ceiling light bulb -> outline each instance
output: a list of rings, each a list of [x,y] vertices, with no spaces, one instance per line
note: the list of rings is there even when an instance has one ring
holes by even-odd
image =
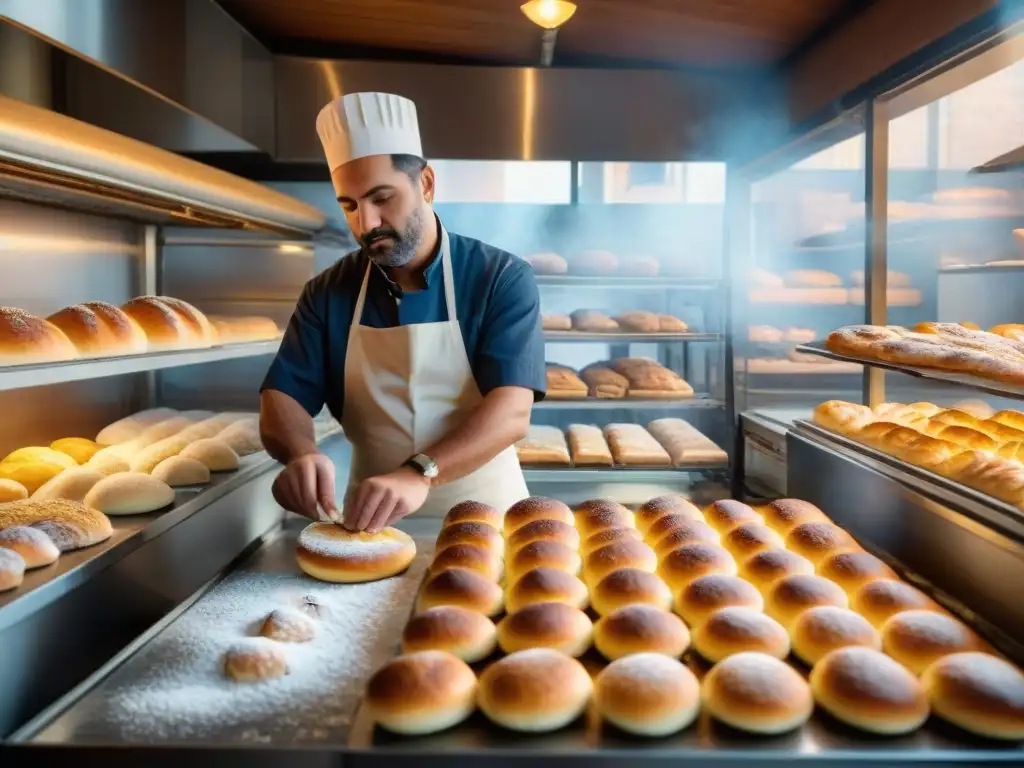
[[[576,11],[576,4],[567,0],[531,0],[521,6],[522,12],[535,24],[545,29],[556,29],[568,21]]]

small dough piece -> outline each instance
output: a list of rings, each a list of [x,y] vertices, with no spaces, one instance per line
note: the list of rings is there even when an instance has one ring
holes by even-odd
[[[95,485],[106,477],[102,472],[86,467],[77,467],[72,469],[65,470],[44,484],[32,494],[32,499],[41,500],[64,499],[81,502]]]
[[[370,679],[367,685],[364,701],[375,722],[391,732],[406,735],[422,735],[434,733],[454,726],[468,718],[475,709],[477,690],[477,679],[471,668],[463,661],[444,651],[426,650],[397,657],[376,672]]]
[[[614,661],[598,674],[594,681],[594,697],[597,709],[603,719],[629,734],[652,737],[664,737],[682,730],[694,722],[700,710],[700,686],[694,674],[683,664],[662,654],[638,653]]]
[[[801,675],[786,663],[766,654],[755,652],[743,652],[731,656],[714,667],[704,679],[701,692],[704,708],[716,719],[734,728],[758,734],[778,734],[794,730],[807,722],[813,712],[814,700],[810,687]]]
[[[217,438],[207,438],[192,443],[183,449],[178,455],[184,458],[189,458],[197,460],[204,464],[212,472],[220,472],[237,470],[239,465],[239,457],[227,443]]]
[[[26,565],[24,560],[20,554],[12,549],[0,548],[0,592],[11,590],[20,586],[23,581]]]
[[[261,628],[260,634],[264,637],[281,642],[298,643],[307,642],[313,639],[316,633],[316,622],[306,613],[297,608],[283,607],[274,610],[266,617]]]
[[[249,683],[256,683],[283,676],[288,672],[286,658],[281,648],[272,640],[262,637],[258,638],[246,638],[237,642],[226,651],[223,660],[225,675],[236,682]]]
[[[151,474],[154,478],[162,481],[172,488],[177,487],[201,485],[208,484],[211,480],[211,474],[209,468],[200,461],[178,455],[166,458],[154,467]]]
[[[98,510],[108,515],[131,515],[151,513],[174,504],[175,494],[172,488],[165,483],[147,474],[128,472],[104,477],[92,487],[83,500],[85,506]]]
[[[304,528],[298,538],[296,556],[299,567],[309,576],[322,581],[338,583],[353,583],[375,581],[393,576],[406,570],[416,556],[416,547],[412,538],[402,531],[388,526],[378,533],[354,532],[333,523],[316,522]]]
[[[51,564],[58,559],[60,552],[54,543],[40,530],[26,526],[15,526],[0,530],[0,549],[9,550],[18,554],[23,558],[25,569],[33,569]]]
[[[80,465],[85,464],[101,447],[95,442],[86,438],[76,437],[69,437],[56,440],[50,446],[51,449],[67,454]]]
[[[28,498],[28,490],[21,484],[13,480],[0,478],[0,503],[22,500]]]

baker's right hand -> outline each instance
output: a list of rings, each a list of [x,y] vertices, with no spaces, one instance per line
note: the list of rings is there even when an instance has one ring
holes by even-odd
[[[335,503],[335,469],[331,459],[320,453],[310,453],[291,460],[278,475],[272,486],[272,492],[277,503],[285,509],[316,521],[342,522],[342,515]]]

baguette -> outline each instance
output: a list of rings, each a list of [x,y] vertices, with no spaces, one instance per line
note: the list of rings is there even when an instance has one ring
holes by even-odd
[[[647,429],[667,451],[675,466],[688,465],[718,464],[728,460],[727,454],[705,435],[687,422],[677,418],[665,418],[651,421]]]
[[[540,464],[570,465],[570,457],[565,437],[560,429],[552,426],[530,425],[527,435],[523,439],[516,443],[516,450],[520,463],[525,465]]]
[[[845,435],[855,433],[876,419],[876,415],[867,406],[836,400],[831,400],[822,403],[816,407],[812,415],[812,422],[831,431]]]
[[[634,424],[609,424],[603,430],[616,464],[626,466],[671,466],[671,458],[660,444],[644,427]]]
[[[568,441],[574,466],[611,466],[613,462],[612,454],[602,431],[599,427],[592,425],[573,424],[568,427]]]

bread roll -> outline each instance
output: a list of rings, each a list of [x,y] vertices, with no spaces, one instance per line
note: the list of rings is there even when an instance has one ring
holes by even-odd
[[[520,463],[524,465],[539,465],[547,464],[568,466],[571,462],[568,445],[565,436],[559,427],[539,425],[530,425],[526,435],[516,443],[515,448]]]
[[[560,729],[580,717],[585,711],[592,692],[591,678],[578,661],[551,649],[539,648],[514,653],[490,665],[481,675],[478,696],[479,707],[490,720],[496,724],[514,731],[529,732],[547,732]]]
[[[429,568],[429,573],[433,575],[452,568],[459,568],[473,571],[492,581],[498,582],[503,573],[503,564],[500,556],[492,550],[469,544],[455,544],[436,552]]]
[[[186,430],[148,445],[132,455],[129,461],[129,467],[130,471],[150,474],[163,460],[177,456],[193,441],[184,436]]]
[[[813,712],[814,702],[810,687],[800,674],[783,661],[766,654],[755,652],[746,652],[733,655],[715,666],[704,679],[701,691],[703,706],[714,718],[734,728],[758,734],[779,734],[798,728],[808,720]]]
[[[690,516],[682,514],[670,514],[662,517],[650,525],[644,537],[649,546],[656,547],[666,536],[674,531],[683,529],[691,533],[689,539],[710,541],[714,543],[719,543],[720,537],[714,530],[702,522],[696,520]]]
[[[664,737],[688,727],[697,717],[700,707],[700,686],[692,672],[678,661],[661,654],[639,653],[616,660],[603,669],[594,680],[594,698],[597,710],[603,719],[625,732],[639,736]]]
[[[550,314],[542,314],[542,330],[546,331],[563,332],[572,331],[572,322],[570,317],[566,315]]]
[[[787,534],[786,545],[789,550],[806,558],[817,565],[833,555],[840,552],[851,550],[861,550],[855,540],[843,529],[830,523],[818,522],[807,522],[796,527]]]
[[[57,439],[50,446],[51,449],[65,454],[72,458],[78,465],[85,464],[99,449],[99,445],[93,441],[85,438],[75,437]]]
[[[500,614],[504,605],[504,597],[502,589],[495,583],[472,571],[457,568],[444,571],[426,578],[417,600],[416,607],[417,612],[423,612],[435,606],[454,605],[478,612],[490,617]]]
[[[666,494],[651,499],[636,510],[634,517],[636,526],[645,536],[652,525],[660,518],[670,514],[681,514],[700,522],[704,521],[703,514],[689,499],[677,494]]]
[[[397,657],[375,672],[368,682],[363,701],[375,723],[392,732],[405,735],[422,735],[434,733],[457,725],[474,713],[477,690],[477,678],[466,663],[450,653],[434,650],[426,650]]]
[[[615,318],[618,324],[624,331],[634,333],[652,334],[660,332],[660,322],[657,314],[643,310],[634,310],[621,313]]]
[[[533,542],[522,547],[511,555],[506,565],[509,581],[512,582],[527,572],[536,568],[546,567],[564,571],[572,575],[578,575],[581,569],[582,561],[577,551],[557,541],[542,541]]]
[[[402,639],[402,654],[409,654],[427,650],[444,651],[468,663],[474,663],[490,656],[497,648],[497,631],[493,622],[481,613],[457,606],[436,606],[412,617],[404,629]]]
[[[500,557],[504,554],[505,543],[500,531],[485,523],[477,522],[466,522],[451,525],[442,529],[436,540],[436,550],[440,551],[450,546],[458,544],[469,544],[486,550]]]
[[[562,603],[581,610],[587,607],[589,600],[588,590],[585,584],[575,576],[560,570],[549,568],[537,568],[523,574],[507,589],[506,606],[508,613],[514,613],[527,606],[539,603],[555,602]]]
[[[737,575],[737,564],[728,551],[719,546],[702,542],[696,542],[677,548],[663,557],[657,571],[658,575],[664,580],[671,591],[677,594],[681,591],[692,581],[703,576],[715,574]]]
[[[82,357],[115,356],[145,353],[148,346],[146,336],[141,327],[130,317],[116,306],[102,302],[88,302],[67,307],[48,317],[48,321],[62,330]]]
[[[785,285],[792,287],[831,288],[843,286],[842,278],[837,274],[823,270],[809,269],[798,269],[787,272],[784,277]]]
[[[215,435],[216,439],[225,444],[241,458],[264,450],[259,431],[258,420],[254,419],[242,419],[226,427]]]
[[[17,308],[7,307],[0,307],[0,362],[1,366],[35,364],[74,359],[78,354],[76,348],[63,331],[48,321]]]
[[[874,649],[861,647],[847,647],[828,653],[814,668],[809,679],[817,703],[839,720],[856,728],[877,734],[894,735],[913,732],[923,725],[929,714],[928,699],[919,681],[903,666]]]
[[[137,323],[146,336],[149,351],[159,351],[200,347],[203,341],[192,332],[184,317],[169,306],[155,297],[144,296],[133,299],[121,306],[121,310]]]
[[[816,606],[829,605],[841,608],[847,608],[849,603],[845,592],[837,584],[818,576],[798,574],[779,580],[768,593],[764,610],[789,630],[804,611]]]
[[[571,510],[562,502],[544,497],[530,497],[513,504],[506,512],[504,518],[504,533],[507,538],[519,528],[532,521],[546,519],[559,520],[569,525],[574,525],[574,519]]]
[[[772,502],[761,509],[761,513],[766,524],[784,536],[788,534],[792,529],[805,522],[828,522],[827,516],[818,508],[808,502],[796,499],[780,499]]]
[[[690,645],[690,634],[686,626],[680,618],[662,609],[641,603],[624,606],[604,616],[594,626],[594,645],[603,656],[610,661],[639,653],[655,653],[675,658],[680,658]]]
[[[106,477],[102,472],[86,467],[79,467],[65,470],[41,486],[32,494],[32,498],[38,500],[44,500],[65,499],[73,501],[82,502],[95,485]]]
[[[735,528],[748,522],[760,523],[764,522],[763,518],[749,506],[741,502],[727,499],[714,502],[704,509],[704,517],[707,524],[723,535]]]
[[[123,458],[114,452],[110,452],[109,448],[104,448],[97,452],[86,464],[86,468],[95,470],[105,475],[111,475],[130,471],[130,466],[129,461]]]
[[[283,651],[276,642],[264,637],[249,637],[236,641],[225,653],[223,659],[223,668],[226,676],[236,682],[255,683],[284,676],[288,671],[287,660]]]
[[[574,514],[575,524],[582,538],[586,538],[603,530],[621,527],[632,527],[634,523],[632,513],[620,504],[607,500],[591,500],[584,502],[576,508]]]
[[[313,617],[299,608],[289,606],[273,610],[264,620],[260,629],[261,636],[275,641],[289,643],[302,643],[311,641],[316,635],[317,624]]]
[[[993,414],[990,420],[1018,430],[1024,430],[1024,412],[1013,410],[1003,410]]]
[[[543,252],[524,257],[524,259],[533,269],[536,274],[541,275],[565,275],[568,271],[568,263],[563,257],[558,254],[550,252]]]
[[[580,656],[590,648],[593,634],[592,622],[583,611],[561,602],[531,603],[499,621],[497,629],[499,646],[507,654],[534,648],[549,648],[574,657]]]
[[[154,478],[163,482],[172,488],[185,486],[206,485],[212,480],[209,468],[200,461],[180,456],[173,456],[163,460],[153,468],[151,474]]]
[[[14,589],[20,586],[23,582],[26,565],[22,556],[14,550],[0,547],[0,593]]]
[[[20,448],[10,453],[0,462],[0,466],[9,466],[17,464],[27,464],[45,462],[56,464],[64,468],[74,468],[78,463],[69,455],[48,447],[36,446],[28,447]]]
[[[589,332],[600,333],[605,332],[612,333],[620,330],[618,322],[610,317],[602,311],[586,309],[573,311],[570,316],[574,330],[582,332]]]
[[[0,503],[21,500],[28,498],[28,491],[22,484],[10,479],[4,478],[0,478]]]
[[[97,509],[108,515],[124,515],[145,514],[165,508],[174,502],[175,496],[173,489],[165,483],[149,475],[130,472],[105,477],[93,485],[83,500],[85,506]]]
[[[851,597],[867,583],[880,579],[894,579],[898,578],[894,571],[876,557],[864,551],[847,551],[833,555],[820,563],[816,573],[838,584]]]
[[[802,613],[791,628],[791,639],[794,653],[806,663],[811,666],[815,665],[822,657],[834,650],[850,646],[859,646],[881,651],[881,637],[872,625],[863,617],[850,610],[826,605],[811,608]]]
[[[687,523],[675,522],[669,531],[658,538],[654,547],[659,560],[678,548],[687,544],[696,543],[720,544],[720,536],[716,531],[706,524],[694,520]],[[659,523],[668,518],[662,518]]]
[[[592,608],[600,616],[606,616],[618,609],[628,605],[641,604],[649,605],[662,610],[667,610],[671,607],[672,599],[671,593],[661,578],[652,573],[634,568],[623,568],[610,573],[591,587],[590,599]]]
[[[52,564],[58,559],[60,552],[54,543],[40,530],[25,526],[14,526],[0,530],[0,550],[9,550],[18,554],[24,562],[24,569],[32,569]]]
[[[567,430],[567,438],[574,466],[610,466],[614,463],[611,451],[600,428],[594,425],[570,424]]]
[[[798,574],[813,575],[815,571],[814,565],[806,558],[784,549],[768,549],[760,552],[745,561],[739,571],[739,575],[748,581],[764,595],[768,594],[777,582],[784,578]]]
[[[403,531],[388,527],[376,533],[350,531],[333,523],[317,522],[305,527],[298,537],[296,549],[296,559],[299,566],[306,574],[321,581],[337,583],[352,583],[374,581],[393,576],[406,570],[416,556],[416,547],[412,538]]]
[[[0,464],[0,479],[12,481],[24,487],[30,495],[34,493],[43,485],[61,473],[65,471],[65,466],[47,461],[37,461],[35,462],[15,462]]]
[[[584,576],[588,583],[595,585],[612,572],[624,568],[633,568],[654,573],[658,566],[657,557],[651,548],[639,541],[626,540],[607,545],[589,554],[584,561],[583,570]]]
[[[513,554],[526,545],[538,541],[554,541],[576,550],[580,544],[580,534],[572,525],[556,520],[536,520],[521,527],[508,537],[507,548],[509,555]]]
[[[675,612],[682,617],[689,627],[696,628],[721,609],[728,607],[744,607],[759,612],[763,610],[764,602],[762,595],[748,582],[736,576],[720,574],[712,574],[691,581],[676,597],[674,605]]]
[[[619,268],[619,260],[617,256],[609,251],[598,250],[582,251],[572,258],[571,269],[572,274],[605,276],[615,274]]]
[[[442,523],[443,527],[464,522],[480,522],[488,524],[500,531],[503,527],[503,513],[484,503],[473,501],[465,501],[456,505],[449,510]]]
[[[888,619],[904,611],[913,610],[928,610],[941,612],[941,607],[921,591],[904,582],[893,579],[883,579],[869,582],[852,596],[851,608],[862,615],[875,627],[880,629]]]
[[[207,348],[212,345],[215,337],[215,332],[205,314],[189,303],[177,298],[166,296],[158,296],[157,299],[169,307],[183,319],[195,346]]]
[[[964,624],[951,616],[927,610],[911,610],[902,612],[888,619],[881,629],[883,651],[919,676],[934,662],[947,654],[971,651],[985,652],[990,650],[988,646],[980,637]]]
[[[131,453],[139,451],[155,443],[177,434],[193,424],[193,420],[181,415],[177,415],[148,426],[141,431],[139,435],[132,440],[128,446],[124,446],[122,455],[129,457]]]
[[[80,503],[64,500],[43,500],[27,499],[0,504],[0,529],[30,525],[46,533],[62,552],[85,547],[104,541],[112,535],[112,528],[109,519],[100,511],[91,509]]]
[[[719,662],[735,654],[750,651],[756,651],[781,659],[786,657],[790,650],[790,640],[785,628],[768,616],[755,609],[738,606],[727,606],[716,611],[694,629],[693,638],[694,648],[706,659],[713,662]]]
[[[641,541],[641,536],[639,531],[634,528],[619,527],[617,528],[606,529],[590,536],[580,543],[580,552],[585,557],[597,550],[607,545],[627,540]]]
[[[192,443],[176,454],[182,457],[196,460],[203,464],[212,472],[234,471],[239,467],[239,456],[225,443],[218,438],[207,438]]]
[[[738,526],[725,535],[721,544],[740,562],[766,549],[784,547],[784,542],[781,536],[767,525],[752,522]]]
[[[989,654],[974,652],[948,654],[927,668],[920,680],[930,700],[933,712],[945,720],[969,732],[988,738],[1024,741],[1024,674],[1012,664]]]

